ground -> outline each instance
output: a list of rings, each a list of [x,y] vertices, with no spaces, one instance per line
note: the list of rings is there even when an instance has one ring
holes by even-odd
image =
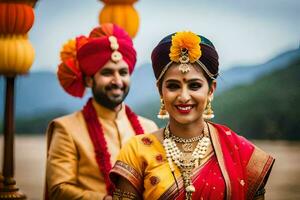
[[[300,199],[300,155],[299,157],[300,149],[300,142],[274,141],[252,141],[258,146],[265,151],[270,153],[276,160],[273,170],[266,188],[266,200],[289,200]],[[15,144],[15,160],[16,158],[15,167],[15,178],[19,187],[27,196],[29,200],[39,200],[43,199],[43,195],[45,178],[46,138],[43,136],[17,136]],[[0,165],[2,170],[3,162],[3,137],[1,134],[0,139]]]

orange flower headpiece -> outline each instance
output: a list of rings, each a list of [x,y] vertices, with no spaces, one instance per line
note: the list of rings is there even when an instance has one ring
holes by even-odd
[[[172,36],[172,44],[170,49],[170,53],[169,55],[171,60],[175,62],[181,62],[181,60],[183,56],[188,56],[189,62],[193,63],[201,57],[201,50],[200,46],[201,38],[195,34],[191,32],[177,32],[176,34]]]
[[[182,73],[186,73],[190,71],[189,63],[197,63],[205,72],[211,79],[215,79],[218,74],[218,56],[216,51],[212,43],[206,38],[202,36],[196,35],[195,33],[188,31],[184,31],[182,32],[178,32],[174,34],[168,36],[163,39],[155,48],[152,53],[152,63],[154,70],[155,75],[157,79],[157,83],[161,79],[169,67],[173,62],[179,63],[179,69]],[[217,69],[209,69],[211,67]]]

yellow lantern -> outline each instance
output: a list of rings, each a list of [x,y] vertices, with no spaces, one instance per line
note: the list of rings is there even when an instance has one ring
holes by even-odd
[[[12,76],[20,74],[24,74],[28,72],[33,62],[34,58],[34,50],[31,44],[27,38],[27,35],[0,35],[0,74],[8,76]]]
[[[133,38],[134,38],[137,33],[139,25],[139,16],[137,12],[133,6],[129,4],[106,4],[102,10],[99,15],[99,22],[100,24],[107,23],[113,23],[121,27],[126,30],[129,35]]]
[[[24,74],[28,72],[34,60],[34,50],[27,37],[26,33],[29,31],[33,24],[34,18],[34,14],[33,10],[30,6],[34,7],[37,1],[38,0],[0,0],[0,75],[5,75],[6,83],[6,90],[4,118],[4,154],[3,174],[3,179],[1,176],[0,185],[0,199],[14,199],[25,200],[26,196],[16,187],[16,182],[14,179],[14,122],[14,85],[16,76],[20,74]]]

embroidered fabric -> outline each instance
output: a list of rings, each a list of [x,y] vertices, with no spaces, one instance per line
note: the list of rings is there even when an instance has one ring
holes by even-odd
[[[113,193],[113,200],[133,200],[137,198],[136,194],[133,193],[128,191],[123,191],[117,188]]]

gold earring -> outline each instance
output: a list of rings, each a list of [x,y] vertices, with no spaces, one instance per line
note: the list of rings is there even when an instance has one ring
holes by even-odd
[[[212,109],[212,104],[211,106],[212,99],[208,99],[208,102],[205,109],[203,113],[203,118],[207,120],[209,120],[213,118],[214,118],[214,113]]]
[[[169,115],[165,108],[164,102],[162,98],[160,99],[161,103],[161,104],[159,112],[157,116],[159,119],[164,119],[169,118]]]

